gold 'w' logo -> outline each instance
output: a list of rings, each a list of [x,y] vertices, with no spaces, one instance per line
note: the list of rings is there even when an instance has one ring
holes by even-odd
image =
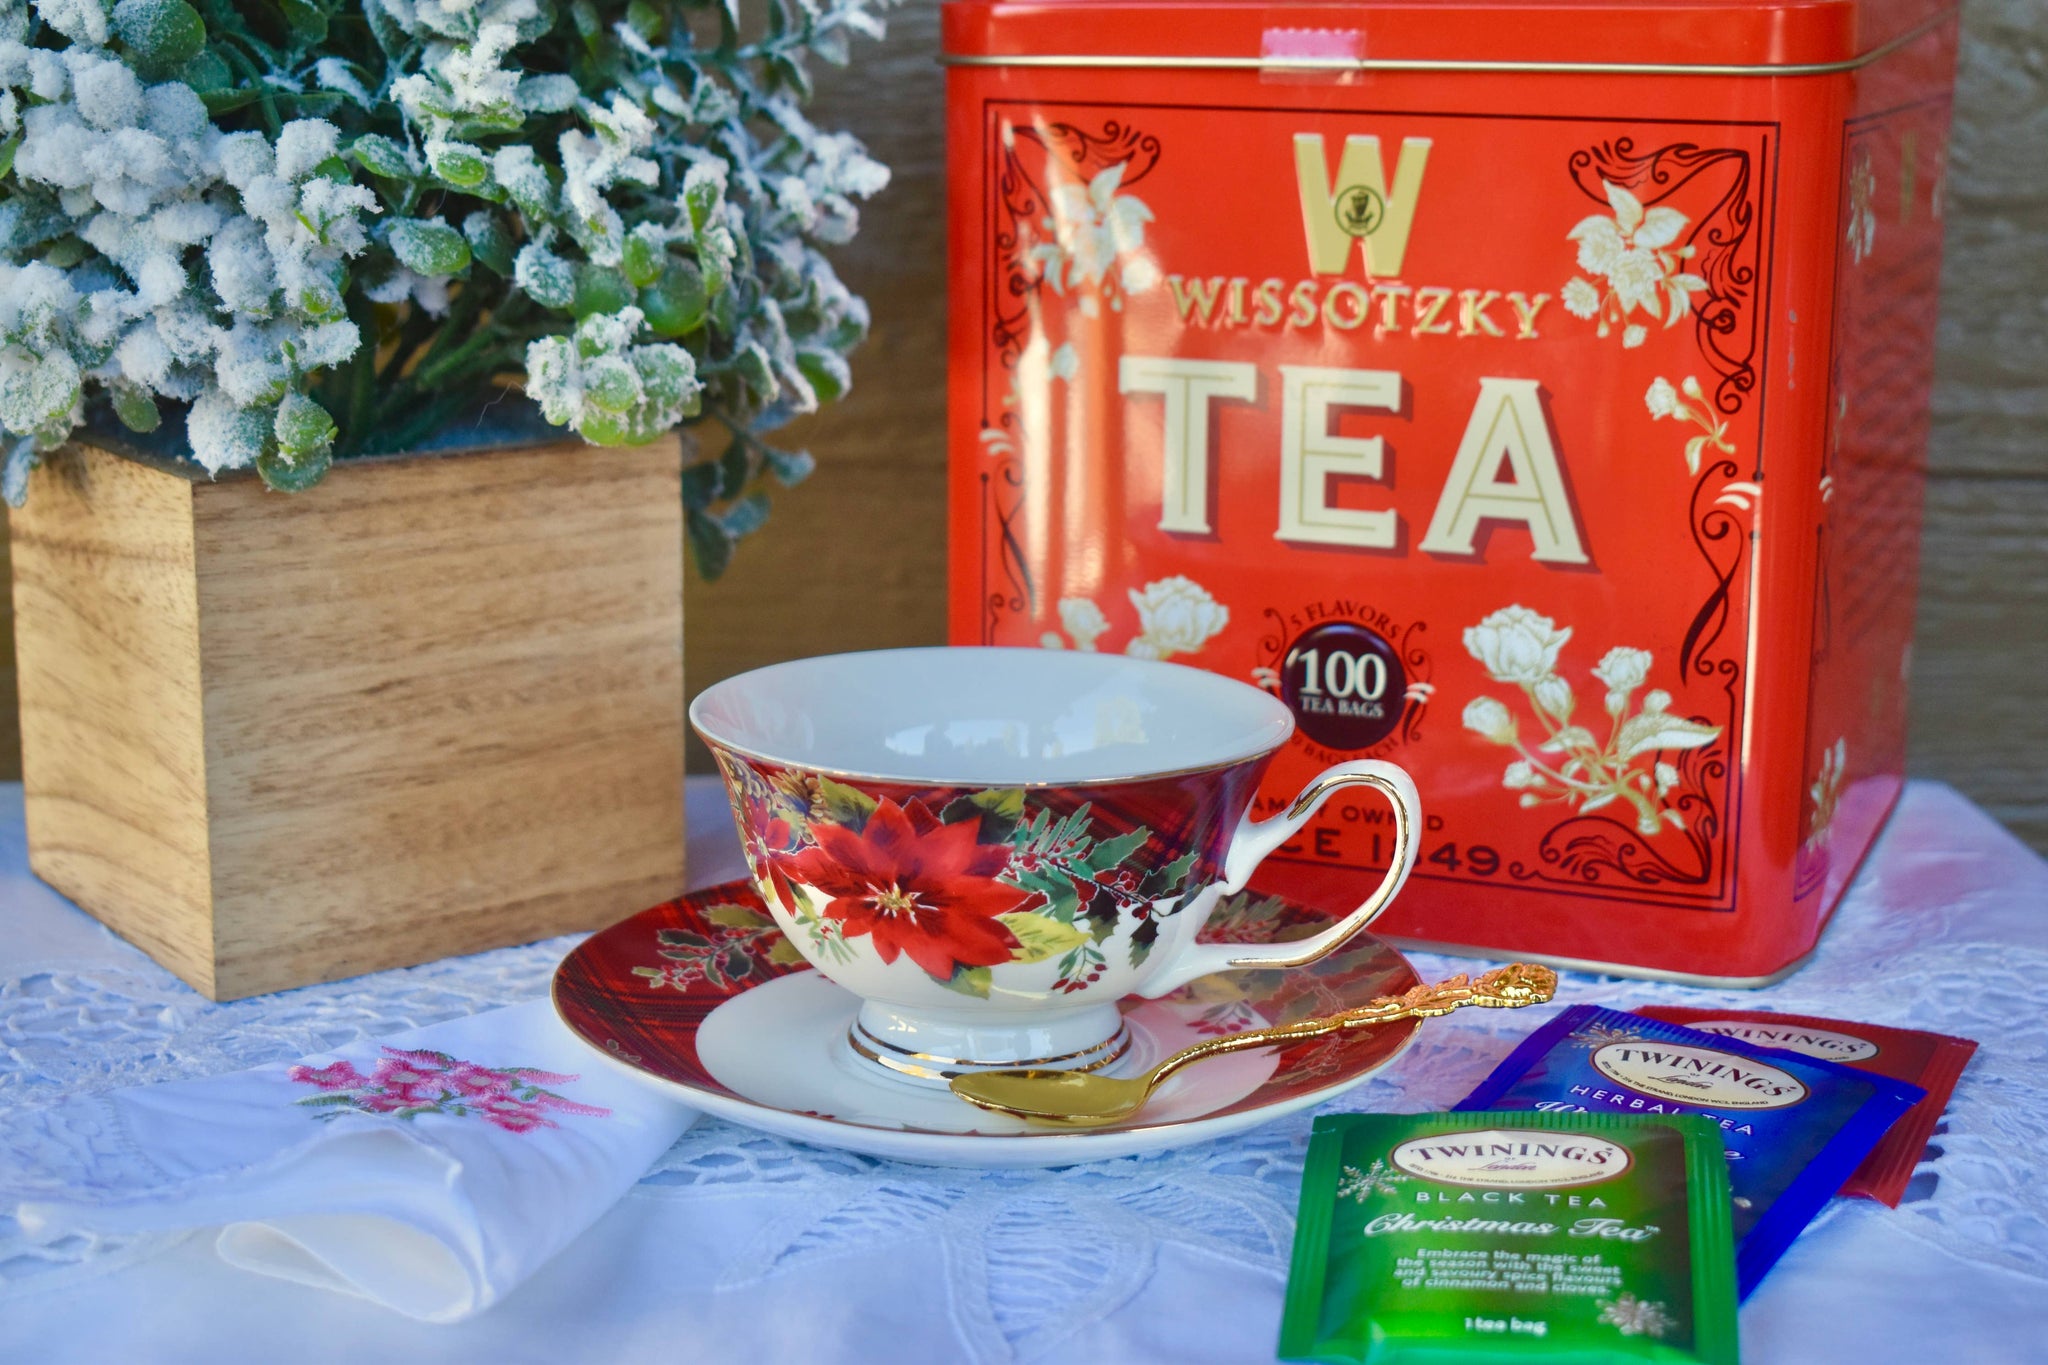
[[[1319,275],[1344,274],[1355,242],[1362,247],[1369,276],[1396,277],[1400,276],[1431,144],[1430,138],[1403,138],[1390,188],[1387,182],[1379,137],[1354,133],[1346,138],[1334,180],[1330,174],[1323,136],[1304,132],[1294,137],[1295,160],[1306,241],[1312,269]]]

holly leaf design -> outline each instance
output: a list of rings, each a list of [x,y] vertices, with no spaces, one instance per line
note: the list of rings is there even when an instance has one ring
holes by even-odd
[[[1037,869],[1008,878],[1022,889],[1039,893],[1045,900],[1043,912],[1056,919],[1071,921],[1080,913],[1080,902],[1072,881],[1066,877],[1045,869]]]
[[[1090,931],[1077,924],[1059,920],[1038,912],[1022,911],[1008,913],[997,917],[1017,939],[1019,946],[1013,953],[1013,962],[1032,963],[1058,956],[1092,940]]]
[[[1141,882],[1140,892],[1146,899],[1157,901],[1171,895],[1175,896],[1174,910],[1178,910],[1205,886],[1190,879],[1190,875],[1199,854],[1192,849],[1167,865],[1150,869]]]
[[[813,820],[822,816],[828,822],[842,825],[857,832],[864,829],[867,819],[879,805],[875,798],[820,774],[818,781],[818,796],[809,809]]]
[[[1130,964],[1134,967],[1142,965],[1149,956],[1159,936],[1159,921],[1154,918],[1147,918],[1139,923],[1133,934],[1130,945]]]
[[[805,960],[800,950],[788,938],[778,935],[774,940],[768,950],[768,960],[771,964],[786,966],[799,966],[804,964]]]
[[[1087,924],[1089,937],[1098,946],[1113,934],[1120,918],[1121,908],[1114,894],[1103,888],[1098,888],[1079,918]]]
[[[772,927],[774,923],[770,916],[743,905],[731,903],[723,903],[709,907],[704,912],[704,917],[713,924],[731,928],[756,929]]]
[[[1082,861],[1082,865],[1091,873],[1098,874],[1117,868],[1151,838],[1149,829],[1141,826],[1127,834],[1098,841]]]

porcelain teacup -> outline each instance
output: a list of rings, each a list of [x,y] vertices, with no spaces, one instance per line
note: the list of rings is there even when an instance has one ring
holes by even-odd
[[[1182,665],[1077,651],[944,646],[815,657],[758,669],[708,687],[690,707],[691,722],[719,761],[753,880],[780,929],[812,967],[863,1001],[847,1038],[856,1060],[892,1076],[939,1087],[959,1071],[1015,1066],[1108,1067],[1131,1046],[1116,1001],[1131,994],[1153,998],[1217,970],[1300,967],[1328,955],[1372,921],[1398,892],[1414,865],[1422,814],[1412,780],[1396,765],[1367,759],[1340,763],[1317,775],[1281,815],[1254,821],[1249,808],[1267,764],[1294,729],[1288,707],[1261,689]],[[1390,871],[1364,903],[1314,936],[1277,945],[1197,943],[1197,934],[1222,895],[1241,889],[1263,858],[1292,837],[1336,790],[1370,786],[1394,806]]]

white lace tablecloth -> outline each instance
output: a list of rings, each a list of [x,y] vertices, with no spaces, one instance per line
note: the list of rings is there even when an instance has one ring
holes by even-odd
[[[524,1288],[476,1320],[450,1327],[415,1324],[366,1303],[227,1268],[204,1237],[32,1247],[7,1216],[19,1199],[122,1154],[50,1120],[61,1100],[111,1087],[233,1071],[540,995],[569,938],[235,1003],[211,1005],[28,875],[17,787],[0,787],[0,1362],[475,1361],[1088,1361],[1250,1362],[1272,1359],[1308,1115],[1183,1152],[1040,1173],[976,1173],[901,1165],[788,1142],[710,1119],[695,1125],[624,1202]],[[1654,1001],[1775,1008],[1958,1033],[1983,1043],[1902,1208],[1837,1199],[1742,1310],[1744,1360],[1759,1363],[1958,1361],[1976,1365],[2048,1361],[2048,1010],[2048,867],[1953,790],[1914,784],[1811,965],[1764,993],[1722,992],[1568,975],[1559,999],[1626,1006]],[[1538,1016],[1468,1011],[1427,1024],[1416,1047],[1332,1109],[1447,1108],[1474,1084]],[[692,780],[692,880],[706,885],[740,869],[718,792]],[[1419,957],[1425,979],[1466,964]]]

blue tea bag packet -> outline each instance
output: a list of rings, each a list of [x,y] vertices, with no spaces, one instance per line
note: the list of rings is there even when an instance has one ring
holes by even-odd
[[[1746,1298],[1778,1258],[1896,1121],[1925,1095],[1918,1086],[1797,1053],[1762,1047],[1621,1011],[1581,1005],[1569,1008],[1524,1040],[1456,1110],[1522,1109],[1570,1113],[1700,1114],[1720,1128],[1730,1167],[1738,1290]]]

